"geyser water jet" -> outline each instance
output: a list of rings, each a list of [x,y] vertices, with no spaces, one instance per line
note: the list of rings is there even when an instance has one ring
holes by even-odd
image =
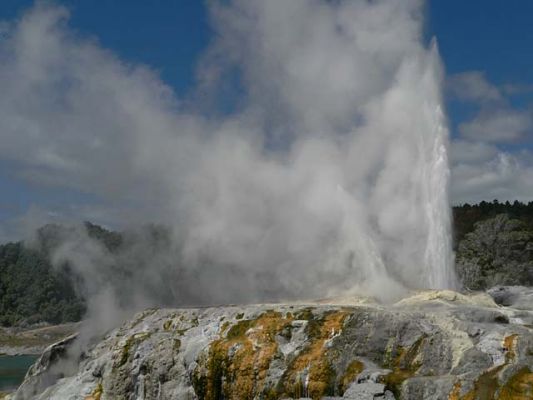
[[[436,107],[434,112],[435,120],[434,144],[431,153],[428,175],[426,179],[428,186],[428,196],[426,209],[429,228],[429,233],[425,255],[425,260],[428,267],[427,280],[427,287],[434,289],[456,289],[457,285],[454,268],[454,256],[452,251],[451,214],[451,208],[449,202],[448,191],[450,174],[445,141],[448,136],[444,123],[444,118],[440,107]]]

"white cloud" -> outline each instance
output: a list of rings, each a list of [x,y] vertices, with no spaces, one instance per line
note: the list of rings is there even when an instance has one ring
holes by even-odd
[[[494,145],[481,142],[472,142],[459,139],[451,141],[450,156],[451,165],[462,164],[469,164],[483,162],[493,158],[498,152],[498,148]]]
[[[478,140],[490,142],[510,142],[519,140],[531,133],[533,126],[533,117],[529,111],[521,111],[505,108],[502,108],[493,110],[489,109],[481,112],[473,119],[459,125],[459,130],[462,136],[471,140]]]
[[[529,94],[533,93],[533,85],[529,84],[504,84],[502,87],[502,92],[509,96],[518,95]]]
[[[478,107],[478,112],[472,119],[464,121],[457,126],[461,138],[453,139],[451,147],[452,173],[451,197],[455,204],[466,202],[473,203],[483,200],[515,200],[530,201],[533,197],[532,183],[533,167],[530,161],[531,154],[527,151],[505,151],[503,145],[524,143],[528,141],[533,130],[533,114],[529,108],[521,109],[513,108],[508,97],[516,94],[529,92],[529,85],[504,85],[500,87],[488,82],[483,73],[478,71],[471,71],[452,76],[447,80],[449,93],[456,99],[470,102]]]
[[[533,198],[533,154],[528,151],[523,151],[516,154],[500,151],[489,159],[477,160],[471,163],[457,163],[452,169],[452,183],[451,192],[455,204],[470,203],[476,203],[483,200],[488,201],[495,199],[502,201],[510,201],[517,200],[527,202]]]
[[[503,100],[501,92],[499,88],[487,81],[487,80],[483,72],[479,71],[468,71],[450,76],[447,80],[447,88],[450,94],[461,100],[474,101],[483,103],[486,102],[497,102]]]

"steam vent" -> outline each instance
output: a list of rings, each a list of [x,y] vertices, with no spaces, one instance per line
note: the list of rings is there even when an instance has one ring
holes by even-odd
[[[193,399],[204,400],[227,399],[447,399],[451,400],[498,399],[533,399],[533,302],[533,290],[519,287],[497,287],[486,293],[464,295],[449,291],[428,291],[416,293],[391,306],[383,307],[366,299],[346,299],[305,304],[279,304],[187,309],[152,309],[139,313],[130,321],[112,332],[82,355],[78,373],[61,379],[53,369],[77,341],[73,338],[50,347],[32,368],[14,398],[107,400],[112,399]],[[57,383],[44,389],[55,378]]]

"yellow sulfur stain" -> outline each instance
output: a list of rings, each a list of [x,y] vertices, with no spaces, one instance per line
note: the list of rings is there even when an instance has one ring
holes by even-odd
[[[524,367],[511,377],[501,389],[498,399],[501,400],[529,400],[533,399],[533,374],[528,367]]]
[[[453,388],[452,390],[448,396],[448,400],[460,400],[460,395],[461,385],[460,381],[459,381],[455,383]]]
[[[199,397],[208,400],[222,398],[234,400],[253,398],[255,394],[264,392],[264,381],[272,359],[277,351],[277,343],[275,339],[275,335],[291,324],[291,319],[281,317],[281,313],[270,311],[263,314],[255,320],[242,320],[227,330],[226,337],[215,341],[211,344],[207,364],[207,379],[197,378],[196,385]]]
[[[401,386],[405,380],[414,376],[420,367],[420,362],[418,358],[421,348],[426,338],[425,336],[421,336],[414,344],[408,348],[400,346],[397,347],[397,356],[392,359],[392,348],[388,357],[389,361],[387,362],[386,367],[392,369],[392,372],[383,378],[383,382],[396,396],[400,396]]]
[[[100,400],[103,393],[103,388],[101,384],[98,384],[96,388],[93,391],[90,396],[85,397],[85,399],[83,400]]]
[[[314,320],[313,317],[308,315],[308,321],[311,334],[309,339],[310,343],[306,350],[301,353],[290,365],[286,379],[285,388],[287,394],[294,397],[303,395],[315,399],[320,399],[334,384],[335,373],[331,365],[326,356],[326,352],[324,348],[325,342],[341,331],[345,320],[349,313],[345,311],[339,311],[327,314],[322,320]],[[299,374],[307,368],[308,374],[305,382],[301,382]]]
[[[500,382],[498,377],[501,371],[515,361],[518,335],[514,333],[504,338],[502,346],[506,352],[504,364],[489,369],[480,375],[474,383],[474,388],[464,395],[460,400],[518,400],[533,399],[533,381],[531,373],[528,368],[524,368],[514,375],[503,385]]]
[[[193,383],[196,394],[200,400],[213,400],[222,398],[230,400],[253,399],[251,398],[277,399],[285,394],[290,395],[306,392],[310,397],[317,399],[327,392],[334,381],[335,373],[326,356],[325,342],[339,332],[348,313],[344,311],[328,313],[322,318],[316,320],[310,308],[296,315],[289,313],[283,314],[272,311],[267,311],[254,320],[240,320],[232,326],[225,325],[221,331],[221,338],[211,343],[206,359],[199,361],[199,366],[193,374]],[[306,331],[309,337],[309,344],[290,364],[280,386],[267,386],[265,383],[272,360],[276,357],[281,357],[275,335],[290,336],[293,319],[308,319]],[[304,382],[301,378],[302,372],[308,376]]]

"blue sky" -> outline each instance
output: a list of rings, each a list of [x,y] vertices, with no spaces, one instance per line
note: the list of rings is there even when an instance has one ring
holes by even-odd
[[[456,77],[454,86],[447,87],[446,105],[453,139],[452,147],[459,147],[456,154],[480,151],[480,161],[475,165],[452,155],[452,163],[458,164],[456,180],[482,173],[487,168],[495,168],[491,175],[476,187],[474,191],[460,187],[453,198],[455,203],[498,197],[503,200],[512,197],[516,188],[526,185],[531,174],[527,158],[531,149],[530,120],[530,105],[533,101],[533,62],[531,17],[533,13],[533,2],[520,0],[430,0],[427,5],[426,26],[427,36],[437,36],[440,52],[448,77]],[[66,6],[71,12],[69,27],[81,36],[91,38],[126,62],[134,64],[146,64],[156,71],[164,82],[172,87],[179,97],[185,95],[195,82],[194,72],[199,57],[208,45],[212,36],[204,4],[196,0],[163,0],[152,2],[138,0],[122,1],[65,0],[56,2]],[[42,185],[35,181],[20,178],[16,174],[17,165],[5,160],[0,160],[0,185],[2,196],[0,204],[0,220],[7,220],[27,211],[32,205],[45,209],[58,209],[80,203],[92,204],[94,196],[79,190],[56,185]],[[34,2],[25,0],[3,0],[0,4],[0,20],[13,21],[22,15]],[[496,176],[501,170],[494,160],[508,157],[519,171],[524,171],[525,178],[505,188],[506,175]],[[490,115],[502,115],[503,123],[496,121],[496,128],[511,126],[516,132],[501,136],[495,130],[494,137],[486,140],[479,135],[480,130],[495,126],[493,121],[486,121]],[[482,87],[480,95],[474,98],[461,93],[461,87],[470,84]],[[528,191],[517,192],[515,197],[525,201],[533,199]]]
[[[91,36],[100,42],[103,47],[110,49],[122,58],[131,62],[147,64],[159,71],[164,81],[171,85],[180,93],[186,90],[194,81],[194,67],[198,56],[209,42],[210,32],[205,7],[202,1],[188,0],[180,1],[162,0],[155,3],[139,0],[125,2],[114,0],[105,0],[96,2],[88,0],[67,0],[55,2],[67,6],[71,13],[70,26],[82,34]],[[29,0],[4,0],[0,6],[0,19],[11,19],[18,16],[35,2]]]
[[[122,58],[131,62],[147,64],[158,71],[165,82],[171,85],[180,94],[184,94],[194,83],[194,70],[198,57],[208,44],[212,33],[209,24],[204,2],[196,0],[185,0],[181,1],[161,0],[155,3],[138,0],[131,0],[126,3],[115,0],[101,0],[96,4],[90,0],[65,0],[56,2],[67,6],[71,12],[70,26],[82,34],[94,37],[104,47],[110,49]],[[473,70],[484,72],[488,80],[496,84],[533,84],[533,52],[529,51],[533,38],[531,19],[533,12],[533,2],[518,0],[509,0],[503,3],[499,0],[429,0],[427,4],[427,15],[426,24],[428,37],[436,36],[447,73],[452,74]],[[29,0],[3,0],[0,6],[0,20],[9,20],[17,17],[35,2]],[[466,106],[451,101],[448,105],[451,120],[454,124],[462,119]],[[512,97],[513,104],[521,105],[528,103],[533,97],[533,91]]]
[[[82,0],[56,1],[56,3],[67,6],[71,13],[70,24],[79,34],[91,36],[104,47],[110,49],[128,62],[146,64],[158,71],[164,81],[180,94],[186,92],[194,82],[194,69],[199,55],[209,42],[210,34],[204,3],[195,0],[175,1],[159,1],[157,7],[146,1],[128,1],[128,6],[124,8],[124,2],[107,0],[99,2],[96,8],[93,1]],[[0,185],[3,199],[0,203],[0,220],[7,220],[26,211],[33,205],[46,209],[59,209],[75,203],[90,203],[94,198],[88,194],[60,187],[52,187],[29,183],[15,177],[13,172],[14,166],[0,161]],[[4,0],[0,5],[0,20],[12,20],[20,17],[35,2],[24,0]]]
[[[430,0],[428,4],[428,33],[438,38],[440,52],[448,74],[455,74],[472,70],[484,72],[487,79],[497,85],[513,84],[520,85],[531,85],[533,81],[533,52],[528,50],[533,42],[533,29],[531,29],[531,15],[533,15],[533,2],[513,0],[503,2],[496,0],[476,0],[468,1],[452,0],[448,1]],[[454,128],[472,109],[468,105],[448,99],[448,113]],[[517,106],[523,106],[532,100],[533,91],[512,96],[510,101]]]
[[[438,37],[441,53],[449,73],[455,73],[467,70],[484,70],[489,78],[496,83],[517,82],[515,83],[532,82],[531,71],[533,67],[533,55],[527,50],[533,40],[533,31],[531,27],[531,16],[533,12],[533,3],[525,1],[513,0],[503,2],[496,0],[474,1],[461,1],[457,0],[443,1],[429,1],[429,31]]]

